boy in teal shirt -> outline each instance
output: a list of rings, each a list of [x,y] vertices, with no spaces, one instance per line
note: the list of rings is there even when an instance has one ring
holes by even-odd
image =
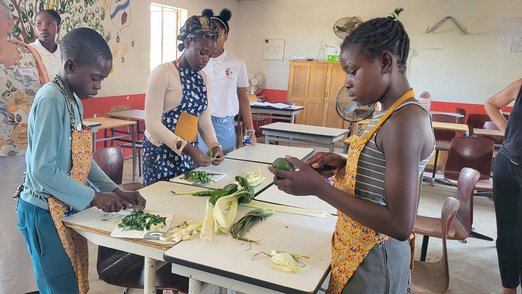
[[[36,95],[29,117],[26,177],[18,206],[18,226],[30,253],[40,293],[86,293],[88,289],[86,240],[72,230],[63,226],[60,218],[93,205],[107,212],[118,211],[132,205],[145,205],[145,199],[137,192],[122,191],[99,167],[92,158],[91,132],[83,129],[82,122],[83,108],[80,100],[95,96],[101,87],[101,81],[107,77],[112,67],[111,51],[101,35],[92,29],[78,28],[68,33],[61,41],[62,68],[60,74],[40,89]]]

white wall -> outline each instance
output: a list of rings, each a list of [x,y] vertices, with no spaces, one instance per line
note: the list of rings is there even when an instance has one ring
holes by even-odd
[[[239,19],[232,27],[231,36],[238,40],[236,54],[244,58],[250,71],[258,71],[263,73],[267,81],[266,88],[279,89],[287,89],[288,79],[288,60],[295,56],[304,56],[316,58],[322,40],[331,45],[339,45],[341,41],[332,31],[332,26],[337,19],[347,16],[359,16],[364,20],[376,17],[385,16],[397,6],[405,8],[400,18],[409,34],[411,42],[410,61],[408,76],[411,84],[418,93],[426,88],[431,89],[433,100],[467,103],[481,103],[512,81],[522,76],[522,53],[496,53],[496,38],[503,17],[519,17],[522,10],[522,0],[407,0],[399,1],[377,0],[358,1],[354,0],[257,0],[257,1],[239,1]],[[286,39],[284,61],[263,61],[263,45],[265,39]],[[426,28],[432,26],[445,16],[453,16],[471,33],[465,36],[450,22],[445,23],[436,33],[426,34]]]
[[[222,8],[229,8],[232,12],[232,18],[230,22],[231,26],[237,26],[236,14],[238,14],[238,2],[235,0],[169,0],[133,0],[131,3],[131,23],[120,32],[121,40],[130,43],[133,39],[136,46],[127,48],[128,52],[123,63],[118,60],[114,60],[114,72],[103,83],[99,96],[107,96],[145,93],[147,80],[150,72],[149,66],[150,38],[150,2],[181,8],[187,9],[189,16],[196,14],[200,15],[203,9],[208,8],[213,9],[215,14],[219,14]],[[231,38],[229,44],[231,48],[235,49],[235,38]]]

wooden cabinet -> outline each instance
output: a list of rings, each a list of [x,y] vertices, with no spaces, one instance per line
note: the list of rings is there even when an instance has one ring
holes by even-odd
[[[342,128],[347,128],[349,123],[344,121],[336,112],[335,99],[340,88],[344,85],[345,75],[339,63],[331,63],[312,61],[290,61],[290,65],[288,95],[288,101],[304,106],[304,110],[296,118],[296,123],[302,124]]]

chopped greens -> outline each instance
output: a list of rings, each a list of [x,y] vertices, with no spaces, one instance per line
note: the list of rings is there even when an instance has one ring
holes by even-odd
[[[146,212],[139,210],[141,211],[136,211],[124,217],[118,225],[118,227],[122,228],[126,230],[156,230],[160,229],[166,225],[166,217],[164,217]]]
[[[192,170],[184,174],[184,179],[189,182],[194,183],[207,184],[211,182],[212,181],[212,177],[207,172],[203,171],[196,170]]]

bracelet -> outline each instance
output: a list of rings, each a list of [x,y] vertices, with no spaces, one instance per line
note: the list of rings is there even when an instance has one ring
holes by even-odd
[[[250,132],[255,133],[255,129],[248,129],[244,132],[246,133]]]

